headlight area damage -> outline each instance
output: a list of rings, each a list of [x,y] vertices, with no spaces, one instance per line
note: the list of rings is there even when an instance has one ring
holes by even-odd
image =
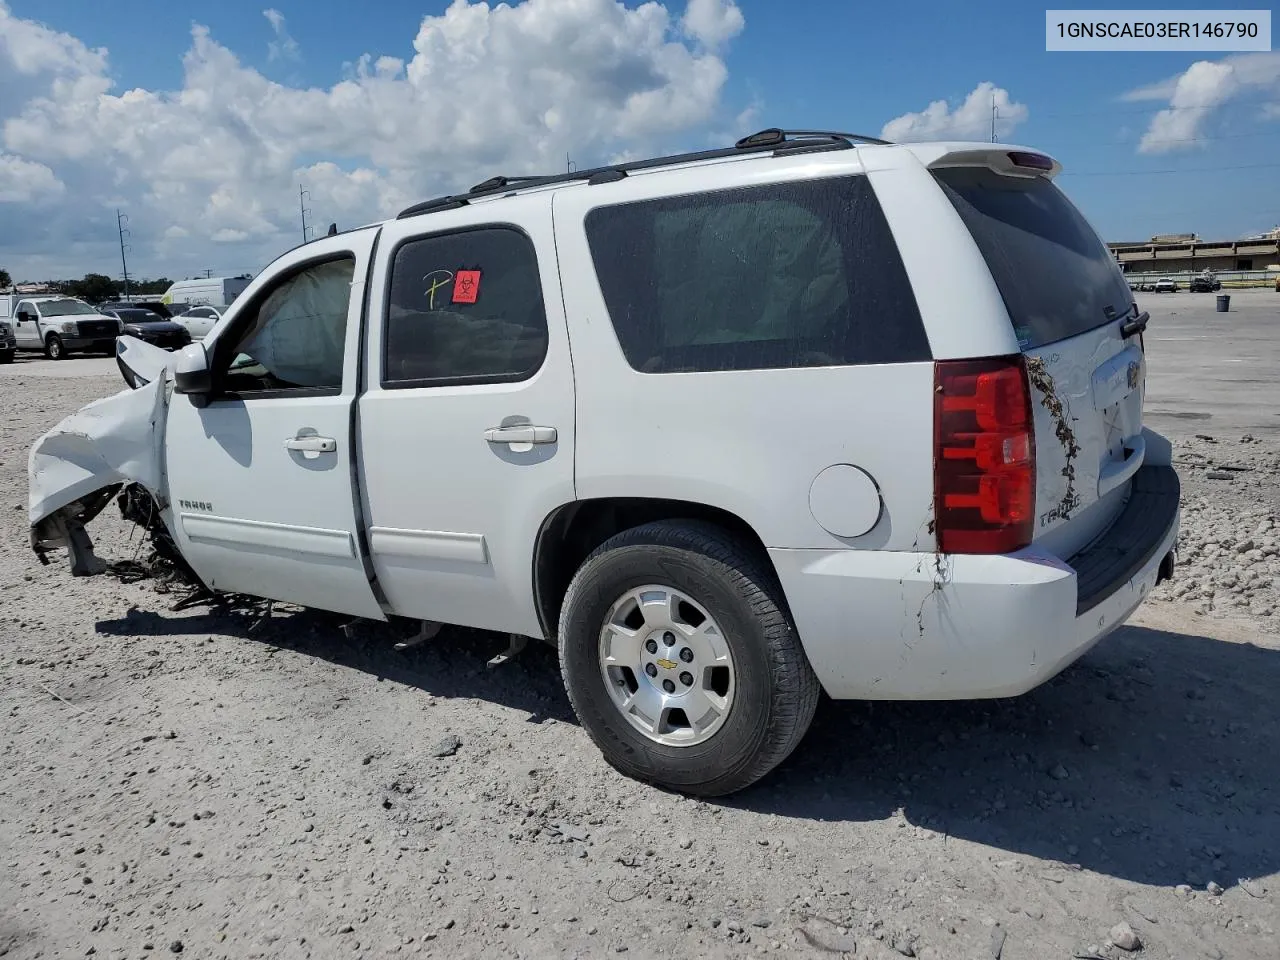
[[[30,544],[42,563],[48,564],[50,551],[67,547],[73,577],[105,573],[110,567],[96,556],[85,526],[116,496],[123,516],[147,529],[158,557],[187,572],[163,520],[167,499],[163,451],[165,417],[173,383],[167,369],[173,355],[128,336],[118,340],[117,357],[123,377],[133,387],[87,405],[39,438],[28,456]]]

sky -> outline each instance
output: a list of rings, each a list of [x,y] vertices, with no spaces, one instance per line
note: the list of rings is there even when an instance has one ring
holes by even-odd
[[[1142,241],[1157,233],[1194,232],[1207,239],[1229,239],[1280,226],[1280,54],[1046,53],[1044,7],[996,0],[968,8],[941,2],[866,4],[837,0],[529,0],[500,4],[452,0],[156,2],[144,0],[0,0],[0,264],[18,281],[121,272],[116,210],[127,216],[129,275],[150,278],[253,273],[302,239],[299,192],[319,233],[385,218],[414,202],[502,175],[539,172],[721,145],[768,126],[848,130],[901,141],[946,138],[990,140],[993,102],[999,140],[1045,149],[1065,166],[1059,183],[1108,241]]]

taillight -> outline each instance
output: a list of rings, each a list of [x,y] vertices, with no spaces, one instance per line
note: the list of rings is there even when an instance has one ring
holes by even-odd
[[[935,527],[939,550],[946,553],[992,554],[1012,552],[1032,541],[1036,481],[1034,435],[1028,380],[1022,356],[1005,358],[937,362],[935,366]]]

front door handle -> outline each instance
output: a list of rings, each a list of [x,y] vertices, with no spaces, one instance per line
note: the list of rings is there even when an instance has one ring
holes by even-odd
[[[488,428],[484,435],[487,442],[494,444],[548,444],[556,442],[558,435],[555,427],[536,426],[525,424]]]
[[[336,440],[331,438],[316,436],[300,436],[285,440],[285,447],[292,451],[320,453],[331,453],[336,451]]]

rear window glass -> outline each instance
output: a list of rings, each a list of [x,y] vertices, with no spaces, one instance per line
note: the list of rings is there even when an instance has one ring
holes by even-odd
[[[856,176],[724,190],[597,208],[586,217],[586,231],[598,279],[622,350],[633,369],[649,373],[713,371],[904,362],[930,359],[927,339],[910,283],[880,206],[865,177]]]
[[[1066,339],[1108,323],[1131,309],[1132,295],[1112,255],[1079,211],[1052,182],[1044,179],[1007,177],[984,168],[957,168],[938,171],[934,174],[971,232],[1002,295],[1023,350]]]

